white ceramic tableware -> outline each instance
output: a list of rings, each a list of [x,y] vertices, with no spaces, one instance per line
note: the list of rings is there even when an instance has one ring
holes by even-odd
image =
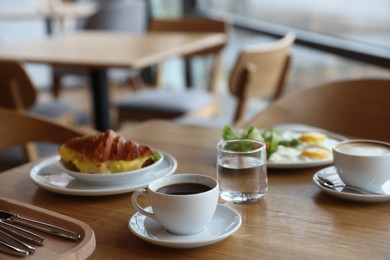
[[[385,202],[390,201],[390,180],[385,183],[381,188],[381,189],[371,194],[368,192],[364,194],[362,193],[353,191],[349,189],[346,190],[343,186],[345,184],[340,178],[335,167],[331,166],[322,169],[315,173],[313,177],[313,182],[319,189],[328,194],[336,197],[341,199],[354,201],[358,202],[371,203]],[[320,176],[330,180],[339,187],[333,189],[325,186],[318,182],[318,177]]]
[[[201,232],[212,218],[218,205],[219,190],[219,186],[216,179],[208,176],[197,174],[177,174],[169,176],[163,177],[152,182],[148,185],[148,189],[139,189],[134,192],[132,196],[132,203],[135,209],[140,213],[159,222],[163,226],[171,233],[179,235],[190,235]],[[147,211],[138,204],[138,196],[143,196],[148,199],[153,212],[152,213]],[[198,185],[206,188],[201,190],[188,191],[191,187]],[[175,192],[176,186],[180,191]]]
[[[183,236],[170,233],[159,223],[137,212],[129,220],[128,226],[132,233],[141,239],[155,245],[174,248],[195,248],[213,244],[225,239],[234,233],[240,228],[242,221],[240,214],[235,210],[225,205],[218,204],[217,208],[214,215],[210,221],[201,232],[191,235]],[[151,210],[149,206],[146,210]]]
[[[156,179],[173,174],[177,168],[177,160],[171,155],[167,153],[164,153],[164,160],[156,167],[139,176],[131,176],[130,181],[112,185],[91,185],[79,182],[79,181],[58,167],[59,155],[53,156],[39,162],[30,170],[30,177],[34,183],[43,189],[56,193],[68,195],[83,196],[101,196],[119,194],[128,193],[140,188],[146,188],[150,182]]]
[[[337,172],[340,178],[345,184],[363,189],[369,191],[374,192],[380,189],[390,178],[390,143],[380,141],[368,140],[361,140],[357,139],[355,140],[349,140],[341,142],[335,145],[333,149],[334,164],[337,170]]]

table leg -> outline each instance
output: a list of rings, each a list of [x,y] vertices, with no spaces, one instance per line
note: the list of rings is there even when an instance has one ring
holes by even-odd
[[[92,89],[93,99],[94,112],[95,128],[100,131],[104,131],[110,128],[109,107],[108,79],[106,69],[92,69],[90,72],[91,85]]]
[[[47,17],[46,19],[45,17],[45,23],[46,31],[47,35],[52,35],[53,33],[53,29],[52,18]]]
[[[192,68],[191,59],[190,58],[186,58],[184,59],[185,69],[184,67],[185,73],[185,79],[186,87],[189,88],[193,87],[194,82],[193,81],[192,72]]]

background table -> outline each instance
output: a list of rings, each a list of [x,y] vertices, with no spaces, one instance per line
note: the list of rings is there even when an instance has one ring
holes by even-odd
[[[328,195],[319,190],[312,182],[312,177],[319,168],[275,170],[269,170],[269,192],[264,199],[254,204],[237,205],[219,202],[231,206],[241,214],[243,221],[241,228],[231,236],[216,244],[194,249],[173,249],[154,246],[139,239],[128,230],[127,225],[130,218],[135,212],[130,203],[130,193],[120,195],[96,197],[85,197],[69,196],[51,193],[37,187],[28,177],[32,164],[28,164],[0,174],[0,196],[16,199],[70,216],[85,222],[93,228],[96,234],[97,246],[91,259],[123,259],[127,258],[164,259],[334,259],[388,259],[390,251],[387,243],[390,239],[390,203],[376,203],[370,204],[345,201]],[[162,121],[152,121],[119,132],[125,137],[146,144],[174,155],[178,161],[178,173],[200,173],[216,177],[216,145],[221,135],[221,129],[184,126]]]
[[[136,35],[126,33],[94,31],[90,32],[78,32],[49,37],[34,42],[22,44],[15,46],[0,48],[0,60],[8,60],[26,62],[51,64],[87,68],[92,69],[90,74],[94,103],[94,115],[96,128],[103,131],[110,128],[108,83],[106,70],[111,67],[122,68],[141,68],[156,64],[165,60],[171,57],[178,56],[212,47],[223,47],[227,41],[227,35],[223,33],[149,33]]]

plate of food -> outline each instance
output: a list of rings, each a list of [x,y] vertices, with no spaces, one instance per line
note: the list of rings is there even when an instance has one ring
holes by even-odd
[[[283,125],[268,129],[259,129],[253,126],[243,129],[234,129],[230,126],[225,126],[222,136],[224,140],[233,139],[254,139],[262,141],[266,143],[267,151],[267,168],[302,168],[328,165],[333,163],[332,148],[335,144],[348,138],[324,130],[307,126],[290,124],[292,125]]]
[[[139,144],[130,140],[126,140],[110,129],[105,132],[87,136],[73,138],[60,146],[59,151],[60,159],[58,163],[60,168],[79,181],[79,182],[91,185],[113,185],[126,182],[156,168],[163,160],[164,154],[147,145]]]
[[[177,167],[177,161],[172,155],[155,149],[147,145],[139,144],[133,141],[127,140],[119,136],[113,130],[109,130],[105,132],[81,137],[73,138],[60,146],[58,154],[48,158],[36,164],[30,172],[31,179],[39,186],[47,190],[63,194],[80,195],[106,195],[122,193],[132,191],[141,187],[145,187],[156,178],[172,174],[174,173]]]
[[[93,185],[113,185],[123,183],[138,177],[155,168],[163,161],[164,154],[147,145],[139,144],[130,140],[126,140],[111,130],[105,131],[107,132],[73,138],[61,145],[58,151],[60,156],[59,167],[64,171],[82,183]]]

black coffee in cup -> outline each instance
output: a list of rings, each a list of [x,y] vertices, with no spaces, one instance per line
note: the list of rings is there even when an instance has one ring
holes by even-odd
[[[212,188],[206,185],[197,183],[175,183],[177,184],[173,184],[161,187],[157,190],[157,192],[170,195],[188,195],[200,193],[208,191],[212,189]]]
[[[149,184],[147,189],[138,189],[134,191],[131,198],[132,204],[139,213],[158,222],[171,233],[179,235],[189,235],[201,232],[210,221],[214,215],[218,205],[219,187],[217,180],[209,176],[199,174],[183,173],[162,177],[153,181]],[[151,212],[140,206],[137,200],[141,196],[148,199],[152,212]]]

